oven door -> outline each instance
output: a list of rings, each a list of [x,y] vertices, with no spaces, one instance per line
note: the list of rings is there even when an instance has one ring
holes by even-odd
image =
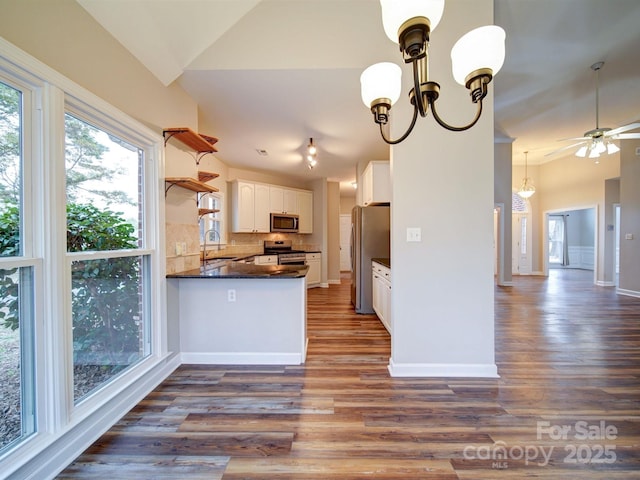
[[[303,266],[306,265],[306,261],[305,257],[301,257],[299,256],[295,257],[286,254],[282,255],[279,255],[278,262],[279,265],[299,265]]]

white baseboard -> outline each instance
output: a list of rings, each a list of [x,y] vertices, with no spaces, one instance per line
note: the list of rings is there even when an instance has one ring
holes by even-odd
[[[498,286],[501,286],[510,287],[514,285],[513,281],[504,281],[501,283],[497,283]]]
[[[330,279],[328,282],[328,284],[339,284],[337,285],[341,284],[341,283],[340,279]]]
[[[626,289],[617,288],[616,292],[617,294],[640,298],[640,292]]]
[[[85,450],[90,446],[118,420],[138,404],[180,365],[179,355],[175,355],[171,358],[160,359],[147,373],[106,402],[104,406],[96,410],[51,441],[48,445],[38,449],[37,454],[19,468],[11,473],[11,478],[30,479],[52,479],[78,457]]]
[[[611,281],[597,281],[594,283],[598,286],[607,287],[611,287],[615,286],[615,283]]]
[[[329,288],[329,283],[326,283],[324,282],[320,284],[320,287],[323,288]]]
[[[500,378],[497,371],[497,366],[494,364],[418,364],[414,363],[398,364],[391,359],[389,360],[388,371],[392,377],[464,377],[487,378]]]
[[[194,352],[181,352],[181,360],[183,364],[198,364],[221,365],[299,365],[304,363],[303,355],[299,353],[283,353],[279,352],[267,353],[242,352],[224,353]]]

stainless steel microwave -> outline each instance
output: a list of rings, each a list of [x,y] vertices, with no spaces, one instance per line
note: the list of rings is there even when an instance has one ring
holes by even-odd
[[[298,215],[290,214],[270,213],[270,231],[274,232],[297,233],[299,226],[299,219]]]

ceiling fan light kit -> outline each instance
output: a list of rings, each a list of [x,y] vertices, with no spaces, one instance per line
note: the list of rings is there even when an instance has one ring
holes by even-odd
[[[382,138],[389,144],[397,144],[406,139],[413,129],[418,115],[425,118],[430,107],[436,123],[451,131],[464,131],[476,124],[482,113],[482,101],[488,92],[487,86],[503,65],[505,54],[505,33],[502,28],[494,25],[479,27],[469,32],[459,39],[451,50],[453,78],[469,90],[472,102],[477,104],[475,117],[469,124],[460,127],[449,125],[438,115],[435,104],[439,96],[440,84],[429,80],[428,69],[428,50],[431,33],[439,23],[444,9],[444,0],[380,0],[383,25],[386,35],[393,41],[398,43],[405,63],[411,63],[413,72],[413,87],[409,93],[409,99],[414,108],[413,117],[407,131],[395,141],[386,136],[383,127],[389,120],[391,107],[399,99],[401,88],[401,68],[389,62],[375,64],[366,69],[361,76],[361,95],[364,104],[371,109],[375,123],[379,124]]]
[[[587,157],[595,160],[595,163],[599,163],[599,157],[603,154],[613,154],[619,152],[620,148],[612,140],[629,139],[640,139],[640,133],[623,133],[631,130],[640,129],[640,123],[632,123],[613,129],[599,126],[599,72],[605,63],[602,61],[595,63],[590,66],[591,70],[595,71],[596,77],[595,108],[596,106],[596,128],[585,132],[582,137],[571,139],[574,140],[580,140],[580,142],[556,150],[545,155],[548,156],[579,146],[578,150],[573,155],[583,158]]]

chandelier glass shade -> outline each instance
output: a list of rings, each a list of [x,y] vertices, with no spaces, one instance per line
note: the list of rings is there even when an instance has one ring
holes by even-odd
[[[310,170],[314,168],[317,164],[317,148],[313,142],[313,138],[310,138],[307,147],[307,152],[306,157],[307,161],[307,165]]]
[[[488,92],[487,86],[503,65],[505,54],[505,33],[503,29],[493,25],[476,28],[460,38],[451,50],[452,68],[454,79],[469,90],[472,102],[477,104],[475,118],[465,126],[451,126],[437,114],[436,105],[440,90],[440,84],[429,80],[428,69],[428,51],[430,35],[441,19],[444,7],[444,0],[380,0],[384,30],[388,37],[399,45],[405,63],[411,63],[413,74],[413,87],[409,93],[410,102],[414,108],[413,117],[407,131],[395,141],[388,138],[383,128],[389,121],[391,108],[400,96],[401,84],[401,70],[397,65],[387,62],[375,64],[366,69],[361,76],[361,95],[364,104],[371,109],[375,123],[379,124],[382,138],[389,144],[396,144],[408,137],[415,125],[418,114],[425,118],[430,107],[434,118],[439,125],[451,131],[467,130],[476,124],[482,113],[482,101]]]

